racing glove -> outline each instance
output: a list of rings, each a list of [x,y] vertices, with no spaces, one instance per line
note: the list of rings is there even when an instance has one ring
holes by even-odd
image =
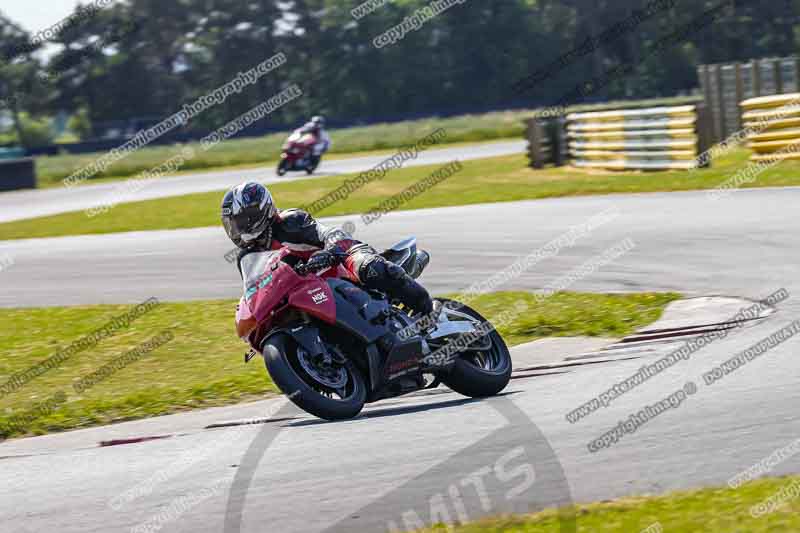
[[[301,273],[306,274],[323,270],[339,264],[342,262],[342,256],[334,253],[328,250],[320,250],[322,251],[315,252],[303,266],[302,264]]]

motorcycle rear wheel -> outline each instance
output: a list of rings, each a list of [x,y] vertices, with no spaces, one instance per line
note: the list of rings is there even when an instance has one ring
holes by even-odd
[[[275,383],[296,405],[305,411],[320,418],[331,421],[350,419],[358,415],[366,402],[366,384],[358,369],[350,363],[336,370],[346,372],[346,384],[340,389],[334,390],[313,376],[307,369],[309,364],[306,359],[301,363],[300,358],[307,356],[294,340],[287,334],[278,334],[268,339],[264,346],[263,353],[267,370]]]
[[[441,375],[442,382],[454,391],[466,396],[478,398],[494,396],[503,390],[510,381],[512,370],[512,362],[509,350],[503,338],[496,330],[492,329],[489,335],[491,342],[491,346],[488,350],[480,351],[465,351],[456,359],[450,371]],[[482,323],[488,321],[476,311],[468,306],[451,300],[439,299],[444,303],[462,306],[457,310],[474,318]]]

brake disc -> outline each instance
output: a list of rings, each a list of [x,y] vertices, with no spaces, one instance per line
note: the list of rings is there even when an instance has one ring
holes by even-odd
[[[343,367],[335,367],[322,361],[316,361],[304,350],[298,348],[297,352],[298,360],[303,370],[319,383],[324,386],[334,390],[339,390],[344,388],[347,383],[348,378],[346,369]]]

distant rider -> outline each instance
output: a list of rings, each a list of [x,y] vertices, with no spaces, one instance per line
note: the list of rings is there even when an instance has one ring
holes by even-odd
[[[278,249],[285,245],[304,259],[308,271],[317,271],[340,264],[344,265],[352,281],[371,289],[380,291],[414,311],[428,315],[433,309],[433,302],[427,291],[402,268],[379,255],[374,248],[353,238],[341,229],[327,227],[317,221],[309,214],[299,209],[278,210],[269,191],[263,185],[253,182],[246,182],[233,188],[223,197],[221,219],[228,236],[239,249],[237,264],[241,275],[241,262],[243,257],[250,253]]]
[[[317,141],[312,150],[311,161],[312,168],[316,169],[320,162],[323,154],[328,151],[332,143],[329,135],[325,129],[325,118],[321,116],[315,116],[303,126],[294,132],[303,134],[308,133],[315,135]]]

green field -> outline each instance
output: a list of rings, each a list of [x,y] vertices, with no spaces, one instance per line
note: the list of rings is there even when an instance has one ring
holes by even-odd
[[[582,195],[706,189],[715,188],[748,164],[749,151],[739,148],[716,160],[712,168],[694,171],[644,172],[622,172],[588,171],[567,167],[534,170],[529,168],[524,154],[463,162],[463,170],[403,205],[400,209],[413,209]],[[219,225],[219,204],[224,191],[120,204],[104,214],[90,218],[82,211],[0,224],[0,240],[131,231],[190,228]],[[427,176],[440,166],[402,168],[391,172],[382,179],[370,183],[315,215],[338,215],[364,213]],[[305,206],[335,189],[352,176],[336,176],[282,183],[270,187],[280,208]],[[787,161],[765,171],[745,187],[800,185],[800,161]]]
[[[36,434],[142,418],[196,408],[235,403],[243,400],[263,398],[276,392],[259,357],[246,366],[242,360],[247,348],[234,334],[235,302],[231,300],[176,303],[162,303],[116,334],[73,356],[0,399],[0,437]],[[530,293],[502,292],[480,296],[472,304],[489,319],[512,303],[523,301],[531,303],[531,311],[499,328],[511,345],[542,337],[574,335],[621,336],[658,319],[665,305],[679,297],[675,294],[646,294],[616,295],[560,293],[538,303]],[[0,332],[0,387],[13,376],[33,366],[130,309],[122,304],[26,309],[0,309],[0,320],[5,326]],[[162,332],[170,332],[174,338],[80,394],[72,387],[78,381]],[[68,399],[50,412],[29,421],[24,428],[8,428],[13,416],[36,411],[37,406],[62,390]]]
[[[536,110],[515,110],[442,118],[431,118],[342,129],[330,131],[333,141],[331,156],[362,155],[355,152],[391,150],[413,144],[420,138],[440,128],[447,130],[447,138],[442,142],[448,144],[514,138],[521,138],[525,128],[522,120],[532,117]],[[245,138],[226,141],[209,152],[198,151],[198,156],[185,164],[181,171],[260,166],[277,162],[282,144],[288,135],[288,131],[257,138]],[[88,182],[130,177],[154,168],[178,154],[183,145],[145,147],[111,166]],[[61,185],[61,180],[101,157],[103,152],[77,155],[44,156],[36,158],[38,186],[43,188]],[[634,107],[676,105],[697,100],[691,96],[651,100],[575,106],[568,111],[611,108],[621,106]],[[197,148],[200,143],[189,143]]]
[[[676,533],[793,533],[800,531],[800,498],[781,498],[778,493],[783,489],[796,495],[800,484],[800,476],[755,480],[736,489],[724,488],[708,488],[678,492],[652,497],[634,497],[593,504],[575,506],[576,533],[650,533],[645,529],[651,527],[653,532]],[[428,533],[438,532],[461,533],[563,533],[560,518],[564,516],[550,510],[532,515],[485,520],[472,524],[448,528],[442,525],[424,531]],[[750,508],[772,497],[777,504],[775,510],[758,517],[750,515]]]
[[[444,128],[448,135],[442,142],[447,144],[522,137],[524,129],[523,118],[531,116],[532,110],[489,113],[481,116],[467,115],[444,119],[428,119],[350,128],[330,131],[333,141],[330,155],[365,155],[359,152],[388,151],[400,147],[410,145],[439,128]],[[188,143],[196,148],[197,156],[183,165],[182,171],[243,167],[276,164],[284,141],[288,135],[288,131],[255,138],[246,138],[227,141],[206,152],[199,149],[199,143]],[[111,166],[87,183],[100,179],[117,179],[134,176],[143,171],[157,167],[180,152],[183,145],[145,147]],[[62,180],[100,157],[103,152],[77,155],[63,155],[36,158],[38,187],[60,186]]]

